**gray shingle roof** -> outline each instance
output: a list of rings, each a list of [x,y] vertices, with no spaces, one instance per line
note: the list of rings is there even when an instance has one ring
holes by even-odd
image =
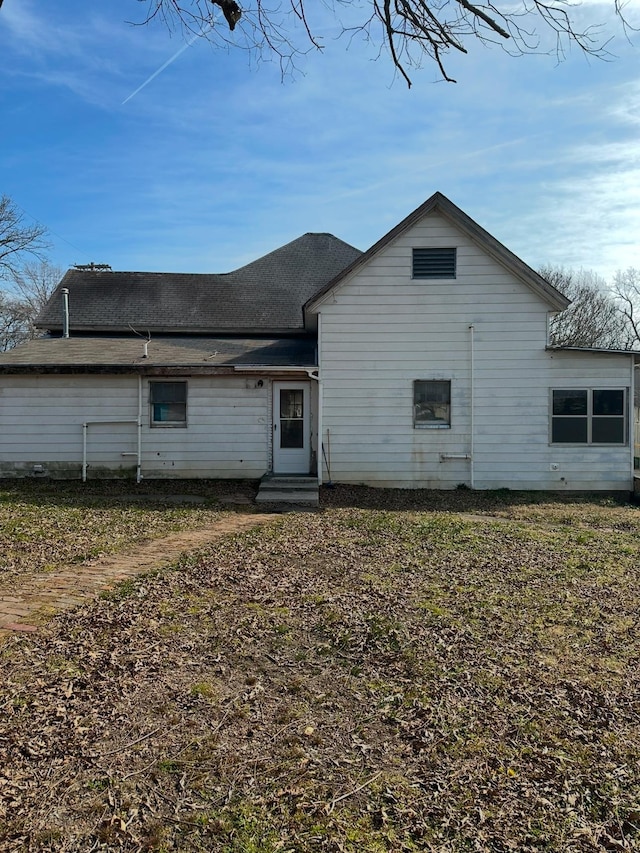
[[[137,336],[126,337],[84,337],[56,338],[46,337],[34,340],[0,355],[0,373],[29,372],[40,369],[51,370],[79,369],[88,371],[105,370],[109,368],[150,371],[163,368],[182,368],[204,372],[222,367],[251,366],[270,368],[312,367],[316,365],[315,339],[309,338],[253,338],[237,339],[190,337],[152,338],[147,347],[147,358],[144,357],[144,339]]]
[[[278,333],[304,329],[302,305],[362,253],[330,234],[307,234],[235,271],[224,274],[198,274],[69,270],[37,319],[37,327],[57,332],[62,329],[62,306],[61,287],[69,288],[70,328],[72,332],[127,331],[132,327],[141,332],[197,334],[252,333]]]

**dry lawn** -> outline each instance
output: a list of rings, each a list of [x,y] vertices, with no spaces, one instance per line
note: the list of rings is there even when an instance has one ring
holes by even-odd
[[[221,541],[165,572],[126,583],[91,605],[60,617],[41,635],[15,637],[0,647],[0,849],[4,851],[221,851],[225,853],[435,851],[640,851],[640,679],[639,592],[640,508],[604,500],[574,502],[540,495],[399,493],[340,488],[325,494],[322,513],[282,515],[264,528]]]
[[[22,574],[53,570],[60,565],[84,562],[123,551],[141,542],[169,535],[177,531],[202,528],[218,520],[229,507],[226,501],[240,496],[253,497],[257,489],[250,483],[197,481],[174,483],[163,481],[151,481],[136,485],[129,481],[79,483],[44,480],[0,480],[0,584],[16,581]]]

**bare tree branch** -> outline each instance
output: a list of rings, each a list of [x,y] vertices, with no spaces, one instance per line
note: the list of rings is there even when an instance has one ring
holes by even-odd
[[[618,271],[614,277],[613,292],[618,302],[619,309],[632,331],[634,338],[633,344],[635,348],[640,347],[640,269],[629,268],[625,271]]]
[[[454,82],[445,65],[450,50],[466,53],[465,40],[475,39],[485,44],[501,43],[512,56],[535,52],[552,52],[562,61],[569,46],[575,45],[589,56],[607,58],[609,40],[598,24],[584,28],[578,27],[572,0],[523,0],[519,6],[504,0],[477,3],[465,0],[328,0],[323,6],[331,11],[343,34],[359,34],[370,44],[377,45],[389,55],[392,65],[407,83],[411,86],[410,70],[424,65],[425,61],[434,61],[443,79]],[[284,0],[272,4],[267,0],[253,0],[243,8],[233,0],[137,0],[148,4],[143,24],[159,18],[169,28],[180,26],[190,33],[201,35],[214,43],[237,46],[257,51],[259,56],[278,56],[283,73],[295,67],[296,59],[313,49],[321,50],[324,40],[320,25],[311,19],[319,7],[306,0]],[[626,30],[635,29],[626,18],[623,0],[612,0],[612,8]],[[215,5],[222,10],[233,38],[218,25],[213,14]],[[552,34],[555,45],[545,47],[546,33]]]
[[[550,342],[556,346],[573,346],[624,349],[632,348],[633,335],[624,316],[621,314],[613,294],[607,289],[606,282],[591,271],[581,270],[577,272],[553,267],[545,267],[539,270],[541,275],[568,298],[572,300],[569,307],[555,316],[550,323]]]
[[[37,262],[26,262],[23,267],[12,272],[12,290],[0,290],[0,351],[5,351],[42,334],[34,325],[35,319],[49,298],[62,276],[63,271],[45,260]]]
[[[7,195],[1,195],[0,200],[0,278],[10,278],[18,271],[25,256],[40,259],[44,258],[44,251],[49,246],[44,238],[47,232],[46,228],[36,223],[29,225],[15,203]]]

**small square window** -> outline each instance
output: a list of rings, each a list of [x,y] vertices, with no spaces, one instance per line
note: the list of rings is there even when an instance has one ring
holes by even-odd
[[[187,381],[162,382],[158,381],[153,381],[149,383],[150,389],[150,418],[152,427],[186,427],[187,419],[186,415],[187,399]]]
[[[456,268],[457,252],[456,248],[413,248],[412,278],[416,279],[456,279]]]
[[[414,427],[421,428],[449,428],[451,423],[451,380],[415,380],[413,384],[413,399]]]

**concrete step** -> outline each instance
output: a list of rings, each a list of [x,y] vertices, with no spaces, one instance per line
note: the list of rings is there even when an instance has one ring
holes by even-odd
[[[262,478],[261,484],[280,485],[286,484],[294,487],[313,486],[317,487],[318,482],[316,477],[300,475],[267,475]]]
[[[318,506],[319,502],[319,496],[318,491],[294,491],[266,490],[260,489],[256,497],[256,503],[277,503],[298,504],[308,506]]]
[[[275,476],[271,475],[262,479],[255,503],[268,503],[285,505],[290,508],[298,505],[306,508],[319,506],[319,489],[316,477],[290,476]]]

